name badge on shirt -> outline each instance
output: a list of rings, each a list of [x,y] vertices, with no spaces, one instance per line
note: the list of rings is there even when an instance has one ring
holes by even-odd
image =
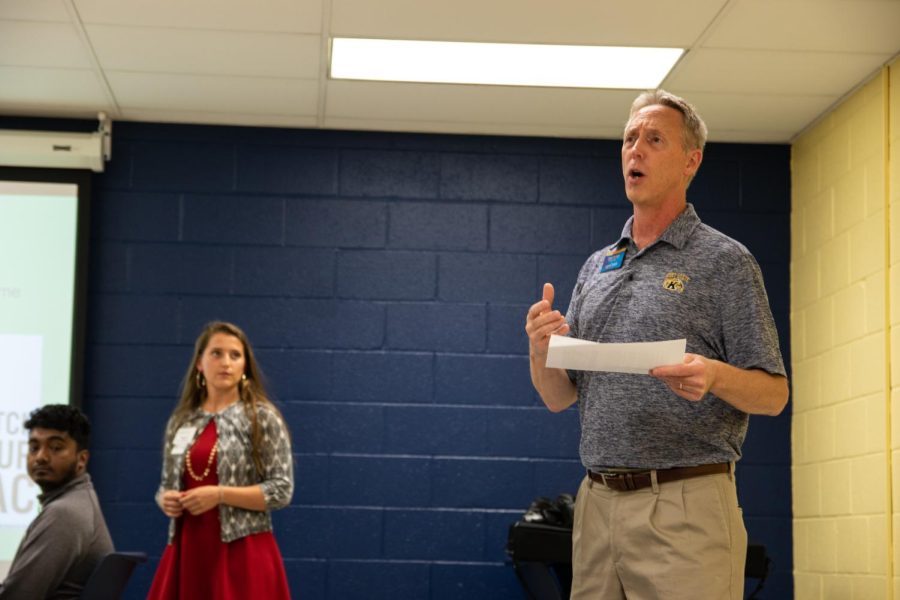
[[[197,429],[196,427],[184,426],[178,429],[173,439],[171,454],[174,455],[179,455],[184,454],[188,444],[191,442]]]
[[[622,248],[610,250],[604,258],[600,271],[602,273],[621,268],[623,264],[627,247],[622,247]]]

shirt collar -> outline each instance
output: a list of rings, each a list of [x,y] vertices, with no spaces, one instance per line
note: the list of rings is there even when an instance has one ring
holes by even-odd
[[[692,204],[687,203],[685,208],[666,229],[657,240],[648,246],[648,248],[659,242],[665,242],[679,249],[683,248],[694,230],[701,222]],[[619,240],[615,246],[620,247],[629,241],[633,241],[632,233],[633,219],[633,215],[629,217],[624,226]]]
[[[84,483],[90,482],[90,477],[88,473],[84,473],[78,475],[61,487],[46,493],[38,495],[37,498],[41,505],[43,507],[66,493],[70,490]]]
[[[239,399],[238,400],[229,405],[225,408],[215,413],[207,412],[202,407],[198,407],[194,416],[204,418],[216,418],[227,415],[233,412],[242,410],[243,401]]]

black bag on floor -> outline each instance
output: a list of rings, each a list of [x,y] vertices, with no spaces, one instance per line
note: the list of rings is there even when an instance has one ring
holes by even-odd
[[[545,497],[536,498],[520,520],[510,525],[506,549],[515,570],[517,577],[530,600],[568,600],[571,587],[571,544],[574,504],[574,498],[569,494],[562,494],[552,501]]]

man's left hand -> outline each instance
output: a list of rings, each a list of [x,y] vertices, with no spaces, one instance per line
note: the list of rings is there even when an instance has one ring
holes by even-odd
[[[674,393],[683,398],[692,401],[699,401],[708,393],[715,380],[715,366],[713,361],[697,354],[686,353],[682,364],[657,367],[650,370],[649,374],[665,383]]]

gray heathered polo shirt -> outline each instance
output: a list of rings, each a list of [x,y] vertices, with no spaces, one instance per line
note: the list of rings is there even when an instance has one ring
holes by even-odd
[[[777,335],[760,271],[755,259],[743,245],[701,222],[690,203],[655,243],[639,251],[631,238],[632,217],[626,222],[620,241],[590,256],[580,271],[566,317],[574,337],[597,342],[637,342],[687,338],[687,351],[720,360],[743,369],[758,368],[773,374],[785,375]],[[710,394],[697,403],[685,400],[672,393],[664,383],[647,375],[573,371],[568,373],[577,387],[582,429],[580,449],[582,462],[587,468],[608,467],[663,468],[726,462],[739,459],[749,416]],[[601,273],[601,265],[609,250],[628,247],[621,268]]]

